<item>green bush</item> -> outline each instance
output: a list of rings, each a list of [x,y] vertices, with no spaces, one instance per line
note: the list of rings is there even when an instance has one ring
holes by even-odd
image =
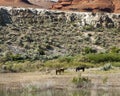
[[[99,53],[97,54],[92,54],[84,55],[86,56],[82,59],[84,59],[85,57],[86,61],[97,63],[104,62],[120,62],[120,54],[116,53]]]

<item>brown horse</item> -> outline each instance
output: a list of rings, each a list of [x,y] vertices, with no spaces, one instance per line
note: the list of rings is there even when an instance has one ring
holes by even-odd
[[[64,73],[65,69],[66,68],[59,68],[61,69],[56,69],[56,76],[59,72],[59,74]]]

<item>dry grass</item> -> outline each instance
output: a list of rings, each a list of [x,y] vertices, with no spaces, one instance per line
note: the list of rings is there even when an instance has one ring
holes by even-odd
[[[90,68],[92,69],[86,69],[86,71],[84,72],[81,71],[76,73],[74,70],[65,70],[67,71],[63,74],[59,75],[55,75],[55,70],[54,70],[49,73],[44,72],[20,73],[1,73],[0,76],[0,86],[2,86],[2,88],[6,88],[6,90],[11,89],[27,89],[27,91],[42,90],[44,90],[48,88],[65,88],[69,89],[70,88],[74,88],[72,81],[73,78],[80,75],[84,77],[88,77],[91,80],[93,88],[109,88],[111,87],[116,88],[120,88],[120,71],[119,69],[115,70],[111,70],[107,72],[106,71],[104,72],[94,68]]]

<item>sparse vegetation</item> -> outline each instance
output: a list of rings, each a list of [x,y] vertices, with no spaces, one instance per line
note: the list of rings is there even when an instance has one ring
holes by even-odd
[[[104,77],[103,80],[103,84],[107,83],[108,79],[108,77]]]
[[[36,14],[37,10],[34,12],[30,9],[21,10],[23,9],[11,10],[12,14],[8,11],[5,9],[1,9],[0,14],[0,66],[0,70],[3,71],[2,68],[5,64],[4,68],[9,72],[22,72],[39,70],[42,68],[39,64],[35,64],[35,62],[39,61],[39,63],[43,65],[44,65],[44,67],[54,68],[67,67],[85,66],[88,68],[97,66],[97,64],[100,65],[100,63],[112,62],[116,62],[114,63],[110,63],[114,66],[120,66],[118,62],[120,62],[120,50],[118,42],[119,42],[120,33],[119,28],[103,28],[106,27],[101,25],[103,24],[98,24],[97,28],[96,29],[93,23],[89,24],[85,21],[81,21],[81,17],[77,18],[77,14],[75,15],[70,15],[70,13],[67,17],[64,13],[57,14],[53,12],[52,15],[49,11],[41,13]],[[105,49],[102,54],[97,52],[99,52],[99,48],[101,48],[101,50]],[[68,18],[69,17],[75,20],[67,20]],[[81,26],[82,22],[85,23],[85,26]],[[94,44],[97,47],[93,48]],[[41,68],[36,68],[36,66],[38,66]],[[26,62],[30,62],[27,65]],[[5,16],[7,18],[2,18]],[[107,22],[106,25],[107,27]],[[110,47],[113,46],[112,48]],[[107,52],[109,53],[104,53]]]
[[[42,62],[38,61],[30,62],[32,61],[20,61],[22,62],[14,61],[10,61],[8,62],[7,62],[3,64],[1,64],[0,72],[15,72],[13,73],[20,72],[28,72],[35,71],[39,71],[43,70],[43,66],[44,66]]]
[[[94,29],[95,29],[93,25],[88,25],[84,26],[82,30],[85,31],[94,31]]]
[[[78,88],[86,88],[90,87],[91,81],[89,78],[85,77],[77,76],[79,77],[74,77],[72,80],[72,81],[76,86]]]

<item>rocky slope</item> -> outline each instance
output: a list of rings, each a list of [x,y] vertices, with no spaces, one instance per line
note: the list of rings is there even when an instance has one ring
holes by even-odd
[[[52,58],[61,55],[69,55],[78,54],[82,53],[85,48],[88,47],[99,52],[104,52],[111,48],[112,47],[117,46],[115,47],[120,47],[120,33],[119,29],[120,25],[120,14],[100,13],[94,13],[96,14],[84,12],[80,13],[76,12],[52,11],[41,9],[34,9],[16,8],[8,7],[6,8],[0,8],[0,55],[1,57],[6,55],[11,52],[14,54],[21,54],[22,56],[26,56],[33,59],[48,58]]]
[[[120,11],[120,0],[59,0],[58,3],[54,4],[52,7],[52,9],[57,9],[68,10],[77,11],[81,11],[90,12],[88,11],[93,12],[102,12],[100,11],[107,12],[115,12],[119,13]]]

